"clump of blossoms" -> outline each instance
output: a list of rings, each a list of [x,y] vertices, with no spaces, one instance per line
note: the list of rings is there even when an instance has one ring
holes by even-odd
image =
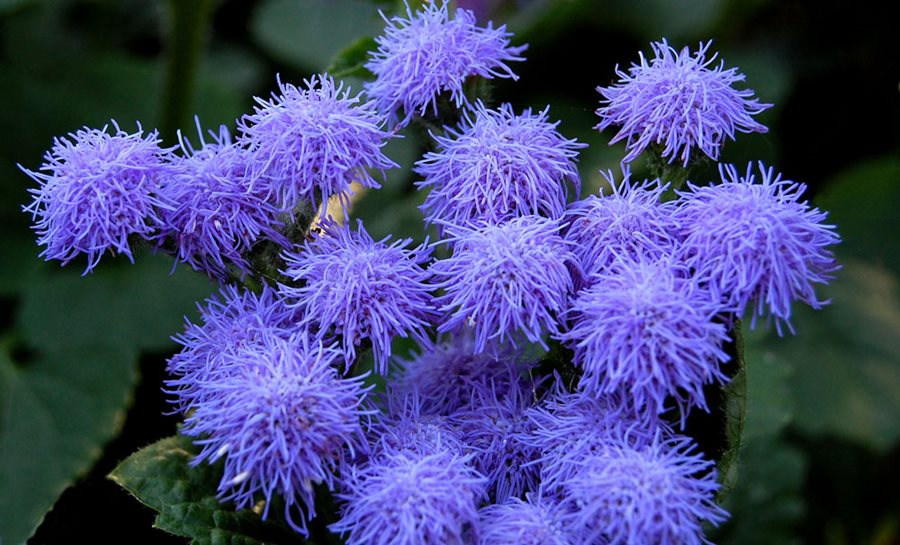
[[[168,360],[165,390],[196,450],[190,464],[218,464],[213,493],[225,504],[271,518],[320,543],[342,538],[348,544],[674,545],[708,543],[703,528],[728,518],[716,502],[719,486],[716,462],[700,452],[687,419],[691,411],[720,411],[707,395],[739,371],[736,339],[743,315],[772,318],[780,332],[795,301],[821,307],[814,288],[829,281],[837,267],[831,249],[840,240],[824,214],[801,199],[804,188],[761,165],[744,173],[720,164],[721,182],[678,187],[678,179],[633,180],[626,165],[621,183],[605,174],[611,190],[581,198],[576,161],[582,145],[566,137],[544,110],[516,113],[513,104],[493,109],[467,95],[472,78],[515,77],[506,63],[521,60],[504,27],[476,26],[472,13],[439,1],[391,19],[366,65],[375,77],[355,96],[326,74],[296,86],[278,81],[279,93],[240,120],[234,141],[225,128],[197,147],[163,148],[156,133],[84,129],[55,142],[38,172],[22,169],[39,184],[25,210],[33,216],[43,257],[67,263],[84,255],[90,272],[107,252],[133,257],[131,244],[142,239],[219,282],[219,292],[199,306],[200,317],[173,338],[181,349]],[[664,41],[654,45],[655,58],[632,67],[620,84],[601,89],[600,128],[619,125],[628,163],[646,149],[686,166],[698,152],[717,160],[727,137],[766,130],[751,117],[769,106],[731,86],[743,77],[706,57],[711,43],[679,54]],[[350,182],[375,190],[375,175],[397,165],[382,151],[393,127],[415,122],[428,126],[433,146],[414,166],[423,196],[423,226],[437,226],[438,241],[421,243],[371,236],[360,222],[348,221]],[[326,505],[335,506],[326,523],[309,524]],[[417,346],[397,358],[397,338]],[[462,112],[441,112],[442,94]],[[340,204],[341,217],[329,217],[327,201]]]

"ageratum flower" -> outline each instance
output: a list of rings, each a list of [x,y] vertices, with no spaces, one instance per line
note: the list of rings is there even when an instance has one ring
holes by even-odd
[[[332,491],[334,483],[333,471],[343,463],[346,456],[366,447],[361,419],[371,414],[361,406],[367,390],[362,383],[363,377],[339,378],[335,366],[342,354],[335,347],[308,340],[306,335],[301,333],[289,339],[269,335],[260,344],[250,345],[227,356],[232,371],[203,386],[211,393],[186,416],[182,433],[199,438],[194,442],[203,449],[191,463],[197,465],[204,462],[213,463],[224,457],[224,472],[218,487],[219,500],[235,502],[237,508],[250,508],[265,499],[262,517],[266,518],[275,496],[283,497],[285,517],[292,528],[307,536],[306,522],[315,516],[314,487],[323,484]]]
[[[197,304],[200,316],[198,325],[186,319],[185,331],[172,339],[183,348],[168,360],[167,371],[176,378],[166,380],[167,392],[175,395],[173,403],[178,411],[186,415],[192,407],[202,403],[210,391],[204,386],[233,371],[229,357],[235,352],[250,347],[263,344],[269,336],[288,338],[296,330],[294,312],[285,305],[276,291],[264,284],[260,293],[239,289],[233,286],[226,286],[206,300],[204,305]]]
[[[463,455],[467,448],[458,427],[445,416],[426,412],[424,409],[426,398],[417,394],[404,396],[389,386],[387,391],[385,413],[375,420],[370,433],[373,456],[385,454],[389,456],[394,452],[402,450],[409,450],[424,456],[440,452],[448,452]]]
[[[799,300],[817,309],[828,302],[816,298],[815,285],[829,283],[837,266],[830,247],[840,242],[833,225],[824,224],[827,214],[801,200],[806,185],[782,179],[781,175],[759,163],[760,183],[757,184],[752,163],[742,177],[732,165],[720,167],[721,184],[708,187],[689,186],[690,191],[682,194],[677,217],[684,227],[685,241],[679,257],[694,269],[696,278],[710,290],[726,309],[740,315],[749,307],[753,315],[751,325],[767,313],[774,317],[779,333],[784,322],[792,332],[790,318],[792,301]]]
[[[340,337],[348,365],[355,360],[357,347],[366,339],[372,342],[377,372],[387,374],[387,363],[391,353],[391,341],[394,336],[412,337],[422,344],[429,344],[426,329],[435,314],[431,292],[433,287],[427,284],[431,274],[422,266],[430,259],[430,249],[424,245],[410,248],[411,238],[388,243],[390,236],[375,243],[358,220],[356,231],[351,231],[347,225],[327,224],[325,233],[308,242],[295,253],[287,252],[284,256],[287,268],[282,272],[296,282],[295,286],[282,285],[280,289],[289,304],[300,311],[300,325],[312,327],[320,340],[337,333]]]
[[[482,221],[493,224],[522,215],[538,215],[558,219],[564,213],[568,194],[567,185],[571,182],[577,195],[580,191],[580,180],[575,163],[578,149],[585,145],[564,138],[556,129],[558,124],[547,121],[548,108],[534,115],[529,108],[517,116],[509,104],[501,105],[498,110],[489,110],[479,101],[472,112],[467,112],[458,130],[447,129],[449,136],[435,136],[438,151],[428,153],[417,164],[416,172],[426,178],[416,186],[431,190],[421,207],[428,222],[435,221],[460,226],[474,225]]]
[[[270,202],[267,185],[259,183],[251,178],[247,164],[248,154],[245,149],[233,143],[226,127],[222,126],[212,142],[206,143],[198,124],[202,147],[195,151],[190,144],[182,140],[185,157],[178,161],[180,168],[163,182],[160,192],[172,204],[172,208],[160,210],[160,216],[163,224],[157,237],[162,241],[170,237],[174,243],[173,252],[178,260],[215,278],[222,278],[227,274],[229,262],[244,272],[250,272],[250,265],[244,257],[258,240],[265,238],[287,247],[290,242],[278,231],[282,225],[278,217],[281,210]]]
[[[447,92],[457,108],[467,103],[464,86],[468,77],[477,76],[490,79],[495,77],[518,79],[509,67],[507,62],[524,60],[520,55],[528,46],[511,47],[509,43],[510,34],[503,25],[495,29],[490,22],[487,27],[477,27],[474,12],[458,8],[451,19],[447,0],[426,3],[414,14],[408,5],[406,17],[396,16],[386,20],[385,34],[376,38],[378,49],[372,53],[365,67],[375,75],[375,80],[365,84],[365,90],[375,101],[379,110],[395,122],[400,118],[400,123],[405,125],[415,114],[425,115],[429,109],[436,115],[438,95]]]
[[[487,506],[480,511],[480,521],[478,545],[574,545],[576,542],[563,523],[563,507],[553,500],[528,494],[526,502],[514,496],[504,502]]]
[[[729,359],[721,345],[728,339],[725,325],[712,321],[719,308],[709,301],[707,293],[694,285],[677,266],[669,262],[624,262],[612,272],[597,278],[591,287],[581,291],[571,306],[572,325],[560,338],[570,344],[575,351],[574,362],[584,371],[578,385],[586,393],[598,395],[624,391],[632,401],[634,409],[658,414],[666,411],[666,398],[672,398],[682,410],[683,417],[692,405],[707,410],[703,389],[704,384],[727,381],[718,364]]]
[[[446,293],[437,300],[441,311],[446,313],[445,321],[438,327],[439,333],[469,329],[475,332],[475,353],[483,352],[488,342],[494,340],[515,342],[519,333],[529,341],[545,344],[541,337],[543,332],[558,333],[557,316],[565,311],[573,283],[568,267],[576,262],[570,246],[559,234],[560,226],[555,221],[535,216],[523,216],[498,225],[484,225],[480,229],[468,231],[453,238],[454,249],[451,257],[434,263],[431,268],[438,282],[436,286],[444,289]]]
[[[698,545],[707,543],[701,525],[704,521],[716,526],[727,518],[727,513],[715,504],[715,495],[719,487],[713,462],[702,458],[689,438],[681,436],[663,438],[659,433],[650,444],[636,448],[627,442],[612,440],[603,454],[584,461],[581,471],[565,483],[567,502],[574,507],[564,517],[567,527],[586,543],[602,543],[612,545]]]
[[[338,195],[345,201],[350,191],[350,183],[355,181],[368,188],[381,187],[371,174],[371,170],[383,171],[398,166],[381,152],[390,135],[383,130],[383,118],[377,114],[373,103],[361,101],[359,95],[353,96],[342,84],[336,85],[331,77],[319,75],[304,81],[305,89],[278,80],[280,95],[275,95],[268,101],[258,98],[254,114],[244,116],[239,123],[239,142],[250,151],[250,172],[267,183],[283,207],[290,209],[303,203],[324,203],[332,195]]]
[[[404,449],[361,467],[351,466],[342,480],[337,497],[344,502],[339,521],[330,526],[332,531],[347,535],[347,545],[463,545],[470,542],[469,536],[476,526],[478,519],[477,506],[483,498],[484,478],[468,465],[467,458],[446,451],[423,455]]]
[[[611,172],[603,173],[612,188],[610,195],[592,195],[571,205],[563,221],[566,225],[565,238],[569,240],[586,276],[605,273],[618,260],[623,259],[652,261],[672,255],[679,242],[679,226],[674,217],[674,204],[661,202],[661,195],[668,188],[657,180],[631,183],[630,175],[627,171],[621,183],[615,183]]]
[[[40,255],[47,260],[60,260],[64,266],[79,255],[85,254],[88,262],[84,272],[91,272],[105,253],[122,254],[134,262],[129,238],[135,236],[150,240],[160,222],[157,209],[167,207],[158,196],[160,180],[172,171],[168,164],[171,150],[160,148],[160,140],[156,131],[144,135],[139,124],[136,133],[128,134],[112,121],[112,133],[107,125],[100,129],[84,128],[65,137],[55,138],[51,149],[44,155],[44,162],[38,172],[19,167],[40,186],[29,191],[35,199],[23,209],[32,214],[39,245],[46,246]]]
[[[678,157],[686,167],[695,148],[714,160],[718,159],[721,145],[727,136],[733,140],[736,131],[765,133],[768,129],[750,117],[772,106],[758,101],[750,89],[738,90],[732,86],[746,78],[734,68],[724,69],[724,60],[715,65],[716,55],[706,58],[711,42],[701,43],[698,50],[691,54],[687,47],[678,52],[664,40],[650,44],[655,56],[649,61],[641,53],[640,64],[632,65],[627,73],[616,68],[620,81],[609,87],[597,87],[602,96],[601,106],[596,112],[602,121],[595,127],[601,131],[610,126],[618,126],[619,130],[609,144],[625,141],[628,152],[622,163],[630,163],[652,143],[662,148],[662,157],[672,162]]]

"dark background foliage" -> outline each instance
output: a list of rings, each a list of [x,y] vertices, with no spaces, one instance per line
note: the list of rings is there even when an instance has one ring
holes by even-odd
[[[900,544],[900,349],[900,300],[896,286],[900,267],[900,57],[895,41],[896,19],[887,13],[889,3],[797,0],[459,0],[516,32],[515,43],[529,42],[528,61],[515,67],[522,79],[495,86],[494,99],[541,110],[548,103],[564,134],[591,144],[580,161],[588,192],[600,184],[599,168],[615,168],[623,150],[605,145],[611,135],[594,132],[597,86],[612,83],[616,64],[626,68],[651,41],[666,37],[676,48],[711,39],[728,66],[738,66],[760,98],[776,105],[760,117],[769,134],[741,136],[725,147],[724,162],[766,161],[790,178],[809,184],[808,197],[831,214],[845,240],[838,252],[845,268],[827,293],[834,303],[820,314],[797,309],[797,337],[779,338],[763,327],[749,335],[747,357],[747,415],[737,485],[725,501],[733,520],[711,534],[716,543]],[[20,211],[33,184],[15,165],[36,169],[56,135],[117,120],[124,129],[159,127],[169,145],[178,126],[191,132],[194,112],[206,126],[229,124],[274,88],[276,72],[292,83],[326,67],[341,48],[358,37],[380,32],[377,8],[394,9],[397,3],[359,0],[167,0],[0,0],[0,257],[0,536],[4,544],[19,541],[40,523],[29,544],[93,541],[184,543],[151,527],[154,515],[104,476],[121,460],[143,445],[174,433],[178,419],[169,415],[161,385],[166,357],[175,349],[168,337],[181,329],[181,316],[212,289],[204,280],[183,270],[169,278],[170,261],[161,256],[140,255],[136,266],[110,258],[91,276],[80,279],[78,262],[65,270],[39,260],[27,216]],[[400,172],[380,192],[365,196],[357,207],[373,235],[416,234],[420,220],[408,176]],[[418,150],[402,143],[394,151],[394,158],[408,166]],[[716,176],[712,166],[697,176],[702,183]]]

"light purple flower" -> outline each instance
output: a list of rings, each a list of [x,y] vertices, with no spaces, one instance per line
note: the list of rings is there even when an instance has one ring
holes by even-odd
[[[137,237],[150,240],[160,222],[157,209],[168,206],[159,199],[158,190],[161,179],[172,171],[168,163],[172,150],[161,148],[156,130],[145,136],[139,124],[137,132],[128,134],[113,120],[111,134],[109,125],[99,129],[83,128],[65,137],[55,138],[51,149],[44,155],[44,162],[37,172],[19,167],[40,186],[28,191],[35,199],[23,209],[32,215],[39,245],[46,246],[40,255],[47,260],[59,260],[64,265],[83,253],[87,258],[86,274],[92,271],[105,253],[122,254],[133,262],[130,238]]]
[[[698,289],[679,266],[663,261],[654,263],[623,262],[611,272],[597,278],[590,288],[581,291],[570,309],[571,327],[559,337],[575,350],[574,362],[584,371],[578,386],[585,392],[597,395],[625,392],[636,409],[658,414],[667,410],[666,400],[672,398],[681,410],[683,418],[691,407],[707,408],[703,391],[704,385],[727,380],[718,367],[720,363],[729,360],[721,345],[728,339],[725,325],[712,321],[718,310],[704,290]]]
[[[733,85],[745,79],[735,68],[724,69],[724,60],[715,65],[716,53],[706,59],[712,42],[701,43],[697,51],[692,54],[687,47],[678,52],[664,40],[651,44],[654,57],[648,61],[641,53],[639,64],[632,65],[628,72],[616,69],[620,81],[608,87],[597,87],[603,98],[597,113],[601,120],[596,128],[601,131],[610,126],[618,126],[619,130],[609,144],[625,141],[628,152],[622,163],[630,163],[650,145],[660,145],[662,156],[672,162],[678,158],[686,167],[695,148],[714,160],[718,159],[721,146],[726,137],[734,139],[735,131],[767,133],[767,128],[750,117],[772,106],[758,101],[750,89],[737,90]]]
[[[611,441],[603,455],[586,459],[580,472],[564,484],[568,495],[566,499],[575,509],[564,517],[571,534],[579,536],[579,543],[602,543],[610,545],[698,545],[707,543],[700,523],[706,522],[715,526],[727,518],[727,513],[715,504],[715,495],[719,488],[713,461],[703,459],[689,438],[680,436],[666,438],[660,433],[650,444],[636,448],[627,442]]]
[[[439,332],[455,332],[470,329],[475,333],[475,353],[484,351],[488,341],[515,342],[520,333],[529,341],[546,345],[541,337],[544,332],[559,333],[558,316],[565,311],[573,283],[568,266],[574,264],[575,259],[570,246],[559,234],[560,226],[555,221],[535,216],[522,216],[499,225],[486,225],[459,235],[452,240],[454,247],[452,257],[434,263],[431,268],[438,282],[436,286],[444,289],[446,293],[437,300],[441,311],[446,313],[445,321],[437,328]]]
[[[344,476],[337,496],[343,503],[340,520],[330,526],[331,530],[346,536],[347,545],[463,545],[469,543],[478,521],[477,507],[483,497],[484,478],[468,465],[466,458],[445,451],[423,456],[408,450],[402,450],[363,466],[351,466]]]
[[[375,242],[358,220],[356,231],[351,231],[347,225],[326,224],[325,232],[295,251],[284,254],[286,265],[284,274],[297,284],[291,286],[281,285],[281,292],[291,306],[298,309],[301,316],[300,325],[310,327],[321,340],[337,334],[340,338],[348,366],[355,360],[357,347],[365,340],[372,341],[377,373],[386,374],[394,336],[411,337],[423,344],[429,344],[427,329],[436,313],[429,283],[430,273],[422,267],[430,260],[430,250],[425,244],[411,248],[411,238],[389,243],[389,237]]]
[[[376,38],[378,48],[371,56],[365,67],[375,75],[375,81],[364,84],[366,91],[375,101],[379,110],[395,122],[405,125],[415,114],[424,115],[430,110],[436,115],[438,96],[442,93],[448,93],[451,100],[458,107],[468,103],[465,93],[465,81],[472,76],[518,79],[506,63],[524,60],[520,55],[527,46],[509,46],[510,35],[504,26],[495,29],[490,21],[486,27],[477,26],[474,12],[458,8],[451,19],[447,0],[425,3],[415,14],[407,5],[406,17],[396,16],[385,20],[387,24],[384,34]]]
[[[366,391],[361,377],[339,378],[335,365],[342,357],[337,348],[308,340],[305,334],[299,334],[289,339],[268,335],[261,344],[247,346],[227,356],[231,371],[204,386],[212,392],[186,416],[182,433],[199,438],[195,442],[203,451],[190,463],[197,465],[204,462],[213,463],[224,457],[224,472],[218,487],[220,501],[233,501],[237,508],[250,508],[265,499],[262,517],[266,518],[275,496],[283,497],[285,516],[290,527],[307,536],[306,521],[315,517],[314,486],[325,485],[330,491],[334,486],[334,471],[350,456],[366,446],[361,420],[371,413],[361,407]]]
[[[552,500],[529,494],[526,502],[514,496],[504,502],[487,506],[480,511],[479,545],[575,545],[573,540],[563,522],[563,507]]]
[[[307,202],[314,207],[325,202],[332,195],[339,195],[344,201],[348,197],[351,182],[355,181],[368,188],[381,187],[371,174],[372,169],[383,171],[398,166],[382,153],[382,148],[391,136],[383,130],[383,118],[377,114],[373,103],[363,101],[328,76],[318,75],[304,81],[304,88],[278,81],[280,95],[275,95],[268,101],[258,98],[254,114],[246,115],[239,122],[239,142],[250,152],[250,169],[254,178],[260,178],[269,185],[281,206],[290,209]]]
[[[479,100],[471,112],[467,112],[458,130],[447,128],[448,136],[435,136],[438,151],[428,153],[418,162],[416,172],[425,178],[416,184],[420,188],[431,188],[421,208],[428,222],[437,221],[459,226],[474,225],[482,221],[493,224],[521,215],[538,215],[558,219],[565,211],[569,183],[574,186],[576,197],[580,191],[580,180],[576,166],[577,150],[585,145],[564,138],[547,118],[548,108],[534,115],[529,108],[517,116],[509,104],[502,104],[498,110],[488,110]]]
[[[393,452],[408,450],[423,456],[443,452],[447,452],[461,455],[465,454],[468,448],[465,444],[458,426],[448,420],[447,416],[431,413],[425,410],[427,398],[416,393],[404,396],[389,385],[385,399],[384,415],[374,421],[370,434],[373,456],[385,455],[390,456]]]
[[[830,248],[840,241],[832,225],[824,223],[828,215],[800,199],[806,185],[782,179],[781,175],[759,163],[760,183],[757,184],[752,162],[742,177],[732,165],[720,167],[722,184],[705,187],[690,185],[690,191],[681,194],[677,219],[683,224],[685,241],[679,258],[693,269],[696,279],[714,294],[725,310],[741,314],[749,307],[752,313],[752,324],[767,313],[773,317],[779,332],[784,323],[792,330],[790,319],[792,301],[799,300],[817,309],[828,302],[816,298],[815,285],[829,283],[838,267]]]
[[[160,192],[172,204],[172,208],[160,210],[162,225],[158,235],[161,242],[170,237],[174,245],[173,252],[177,259],[214,278],[225,278],[230,263],[245,273],[250,272],[250,266],[245,257],[257,241],[266,238],[286,247],[289,243],[279,230],[283,226],[278,216],[281,210],[270,202],[267,185],[253,180],[248,170],[248,154],[246,150],[232,142],[230,132],[223,126],[212,142],[206,143],[198,124],[202,147],[196,151],[182,139],[182,147],[186,156],[176,162],[180,168],[163,182]]]

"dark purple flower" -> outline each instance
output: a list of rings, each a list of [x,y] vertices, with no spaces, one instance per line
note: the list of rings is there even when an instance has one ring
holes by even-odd
[[[701,43],[698,50],[692,54],[687,47],[678,52],[664,40],[650,44],[655,56],[648,61],[641,53],[639,64],[635,64],[626,72],[616,69],[620,81],[609,87],[597,87],[602,96],[601,107],[595,112],[602,119],[596,128],[601,131],[610,126],[618,126],[619,130],[610,144],[625,140],[628,153],[622,163],[630,163],[652,143],[662,147],[662,156],[672,162],[678,157],[686,167],[695,147],[714,160],[718,158],[721,145],[726,137],[734,139],[735,131],[767,133],[767,128],[750,117],[772,106],[758,101],[751,89],[737,90],[732,85],[745,79],[735,68],[724,69],[724,60],[715,65],[716,53],[707,59],[707,52],[712,42]]]
[[[630,181],[630,175],[627,171],[621,183],[615,183],[611,172],[603,173],[611,185],[610,195],[592,195],[571,205],[564,219],[566,225],[565,238],[573,243],[572,248],[586,276],[603,273],[619,259],[642,260],[652,261],[673,254],[679,242],[679,227],[674,217],[674,204],[661,202],[661,195],[668,188],[657,180],[635,184]]]
[[[575,543],[563,522],[563,507],[552,500],[528,494],[526,502],[514,496],[504,502],[487,506],[480,511],[480,521],[478,545],[574,545]]]
[[[306,535],[306,522],[315,516],[314,487],[323,484],[331,490],[334,485],[333,473],[348,454],[352,457],[357,450],[366,448],[361,419],[371,414],[361,407],[366,391],[361,377],[340,378],[334,365],[341,361],[341,352],[334,347],[307,340],[306,334],[299,334],[289,339],[269,335],[261,343],[247,346],[228,355],[229,372],[204,385],[211,393],[186,416],[182,433],[199,438],[194,442],[204,448],[191,464],[212,463],[224,457],[224,472],[218,488],[221,501],[234,501],[237,508],[250,508],[265,499],[263,518],[267,517],[274,495],[284,498],[285,518],[293,529]]]
[[[622,262],[614,271],[597,278],[590,288],[581,291],[570,309],[572,326],[559,337],[575,349],[574,362],[584,371],[578,386],[591,395],[625,392],[636,409],[660,414],[667,409],[666,400],[671,397],[682,410],[682,417],[692,405],[707,410],[703,389],[704,385],[727,380],[718,367],[720,363],[729,360],[721,345],[728,339],[725,325],[712,321],[718,310],[705,291],[698,289],[680,268],[667,260],[654,263],[638,262]]]
[[[202,147],[196,151],[182,140],[182,146],[186,156],[177,162],[180,168],[163,182],[160,192],[173,207],[161,210],[160,215],[163,224],[158,235],[160,239],[171,238],[174,244],[173,251],[177,259],[215,278],[223,278],[227,274],[229,262],[244,272],[250,272],[250,265],[244,257],[258,240],[265,238],[287,247],[290,243],[279,231],[282,225],[278,217],[281,210],[270,202],[267,185],[253,179],[248,171],[248,154],[245,149],[233,143],[226,127],[221,127],[218,135],[213,134],[213,142],[206,143],[198,126]]]
[[[790,327],[791,302],[799,300],[817,309],[828,302],[817,300],[814,285],[828,283],[838,268],[830,247],[840,242],[833,225],[824,224],[827,214],[801,200],[806,185],[783,179],[779,174],[759,163],[760,183],[757,184],[752,163],[742,177],[732,165],[720,167],[722,184],[706,187],[690,185],[690,191],[682,194],[677,218],[684,226],[685,242],[678,257],[694,269],[697,280],[710,290],[726,309],[741,315],[749,306],[752,313],[752,324],[767,313],[773,317],[779,332],[783,323]]]
[[[158,192],[161,179],[172,172],[168,163],[172,150],[160,148],[160,141],[156,130],[144,136],[141,126],[133,135],[125,132],[113,121],[111,135],[108,126],[98,129],[84,128],[65,137],[55,138],[51,150],[44,155],[44,162],[37,172],[19,167],[41,186],[28,190],[35,199],[23,210],[32,214],[39,245],[46,246],[40,255],[47,260],[59,260],[64,265],[84,253],[88,262],[84,273],[91,272],[105,253],[122,254],[134,262],[129,239],[133,235],[150,240],[160,222],[157,210],[169,206],[160,201]]]
[[[356,231],[351,231],[347,225],[327,224],[324,233],[302,247],[295,253],[288,252],[284,255],[287,267],[283,272],[295,282],[295,286],[282,285],[280,289],[285,298],[302,316],[299,324],[315,329],[320,340],[337,333],[340,337],[348,365],[355,360],[357,347],[366,339],[372,342],[377,372],[386,374],[393,336],[412,337],[422,344],[429,344],[427,329],[436,313],[431,292],[434,288],[428,284],[430,273],[422,267],[430,258],[430,249],[423,244],[410,249],[411,238],[388,243],[390,237],[375,242],[358,220]]]
[[[501,105],[498,110],[489,110],[479,101],[472,112],[467,112],[458,130],[448,129],[448,136],[435,136],[438,151],[428,153],[417,164],[416,172],[426,178],[416,184],[419,188],[431,188],[421,208],[428,222],[437,221],[459,226],[474,225],[483,221],[493,224],[521,215],[541,215],[558,220],[564,213],[568,194],[567,185],[571,182],[577,195],[580,190],[580,180],[575,163],[578,149],[585,145],[564,138],[547,119],[547,109],[534,115],[529,108],[517,116],[509,104]]]
[[[437,330],[441,332],[455,332],[467,329],[474,330],[476,353],[484,351],[488,341],[515,342],[519,333],[529,341],[546,345],[541,336],[545,332],[558,334],[557,316],[565,310],[573,285],[568,266],[576,262],[570,246],[559,234],[560,226],[555,221],[535,216],[522,216],[499,225],[485,225],[452,238],[454,248],[452,257],[434,263],[431,269],[445,294],[437,300],[447,317]]]
[[[564,516],[568,529],[580,538],[578,543],[601,543],[611,545],[698,545],[706,543],[701,522],[717,525],[727,518],[727,513],[715,504],[715,495],[719,488],[713,461],[703,459],[689,438],[678,436],[665,438],[661,433],[651,443],[637,448],[628,442],[611,440],[603,455],[586,459],[579,473],[565,483],[567,502],[574,508]]]
[[[467,104],[464,85],[468,77],[474,76],[518,79],[506,63],[524,60],[520,55],[527,46],[510,47],[509,42],[510,34],[503,25],[495,29],[490,21],[486,27],[477,26],[474,14],[469,10],[457,9],[451,19],[447,0],[426,3],[414,14],[408,5],[406,17],[396,16],[389,19],[383,35],[376,38],[378,48],[371,56],[365,67],[375,75],[375,81],[365,84],[366,91],[375,101],[379,110],[395,122],[399,119],[401,124],[406,124],[415,114],[424,115],[430,110],[436,115],[438,95],[449,92],[450,98],[457,107]]]
[[[290,210],[301,203],[324,204],[331,195],[338,195],[345,201],[350,191],[350,183],[355,181],[368,188],[381,187],[369,171],[396,168],[396,164],[383,154],[382,149],[391,135],[383,130],[383,118],[377,114],[371,102],[362,102],[359,96],[351,96],[350,91],[327,76],[314,76],[304,82],[305,89],[278,80],[280,95],[275,95],[268,101],[258,98],[254,114],[241,118],[239,141],[250,152],[250,169],[254,177],[268,184],[281,205]]]
[[[446,451],[425,455],[403,449],[363,466],[351,466],[343,477],[337,497],[344,502],[339,521],[329,526],[334,532],[347,535],[347,545],[463,545],[470,542],[470,534],[475,530],[478,520],[477,507],[483,497],[484,478],[467,463],[467,458]]]

